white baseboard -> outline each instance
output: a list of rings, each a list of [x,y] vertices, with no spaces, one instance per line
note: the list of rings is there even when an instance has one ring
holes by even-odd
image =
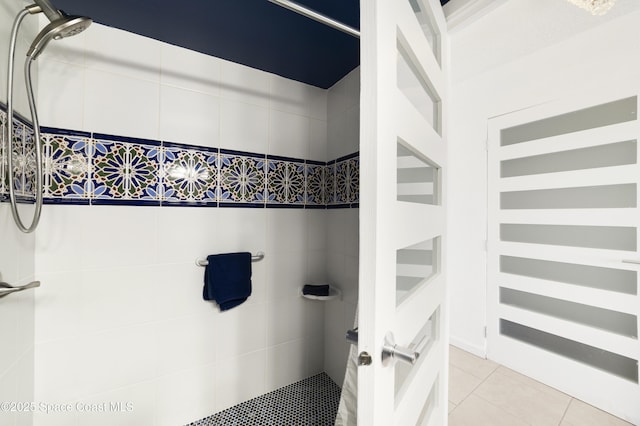
[[[464,340],[457,338],[453,336],[450,336],[449,341],[450,344],[479,357],[486,358],[486,346],[478,346],[470,344]]]

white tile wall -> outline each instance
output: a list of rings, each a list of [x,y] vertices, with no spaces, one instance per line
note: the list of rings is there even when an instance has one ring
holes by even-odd
[[[267,296],[268,300],[276,302],[297,295],[306,278],[306,263],[300,263],[296,256],[276,253],[270,256],[267,279],[271,284],[268,289]],[[311,251],[308,257],[311,258]]]
[[[324,370],[324,305],[299,298],[298,289],[309,279],[325,281],[326,212],[283,209],[231,209],[107,206],[49,206],[45,207],[35,246],[36,272],[45,287],[37,295],[35,331],[35,399],[44,401],[85,402],[133,401],[135,409],[130,413],[97,414],[76,412],[66,415],[36,415],[37,425],[129,424],[170,425],[187,423],[257,395]],[[327,92],[246,67],[95,24],[84,35],[47,52],[48,64],[39,97],[44,125],[303,158],[326,159]],[[224,314],[202,298],[203,269],[193,262],[213,252],[265,251],[265,260],[253,264],[253,294],[246,303]],[[60,96],[75,105],[55,110]],[[69,87],[70,92],[60,92],[60,85]]]
[[[270,81],[273,75],[235,63],[227,61],[221,61],[221,97],[228,99],[234,100],[269,108],[270,96],[269,91]]]
[[[238,357],[229,358],[224,364],[224,368],[219,369],[215,384],[216,398],[216,412],[230,407],[234,405],[239,401],[244,401],[260,395],[266,392],[266,365],[267,353],[266,348],[258,351],[248,353]]]
[[[158,426],[173,426],[187,423],[184,419],[199,419],[207,416],[216,411],[216,387],[217,375],[221,369],[219,365],[211,364],[195,368],[183,372],[161,377],[155,381],[156,395],[155,408],[156,418],[154,423]]]
[[[264,153],[268,151],[269,129],[269,110],[265,107],[228,99],[222,99],[221,106],[220,131],[220,147],[225,148],[233,147],[236,150],[252,152]]]
[[[256,366],[244,368],[234,390],[215,400],[210,412],[239,402],[248,397],[323,370],[324,312],[322,303],[304,300],[296,294],[304,282],[310,247],[322,246],[315,238],[309,246],[307,234],[305,212],[300,210],[152,208],[116,206],[46,206],[37,244],[37,275],[46,285],[38,295],[36,317],[36,400],[76,401],[153,380],[155,392],[165,394],[168,374],[176,380],[191,369],[211,364],[229,377],[228,369],[251,358]],[[254,264],[253,295],[246,304],[224,313],[201,299],[203,269],[194,264],[194,259],[215,251],[265,250],[265,260]],[[249,386],[243,377],[256,369],[262,372],[257,384]],[[185,409],[184,422],[197,420],[199,411]],[[90,249],[89,234],[100,238],[100,248]],[[281,346],[299,351],[280,360]],[[126,254],[109,255],[109,249],[124,250]],[[267,361],[275,368],[267,379]],[[292,370],[286,369],[286,362],[295,362]],[[55,418],[41,417],[42,425]],[[126,230],[112,229],[122,223]],[[78,259],[76,267],[67,257]],[[91,229],[106,226],[103,232]],[[324,224],[316,216],[313,223]]]
[[[270,92],[271,98],[271,108],[277,110],[303,116],[317,118],[315,119],[326,121],[327,117],[327,96],[325,90],[291,80],[278,76],[273,76],[271,80]]]
[[[0,299],[0,401],[32,401],[34,396],[34,289]],[[2,240],[0,244],[0,280],[15,285],[26,284],[34,279],[34,234],[21,234],[15,226],[7,203],[1,203],[0,208],[0,233]],[[6,104],[6,78],[8,42],[14,16],[28,3],[14,0],[0,0],[0,41],[0,78],[2,82],[0,90],[0,101]],[[28,111],[22,74],[24,52],[28,46],[25,38],[34,37],[37,31],[34,22],[28,22],[28,17],[22,26],[16,54],[16,64],[14,73],[16,77],[14,102],[17,110],[24,115]],[[33,417],[31,413],[20,413],[0,411],[0,424],[10,426],[33,426]],[[20,206],[27,222],[32,216],[32,207]],[[37,70],[34,70],[34,80],[37,80]]]
[[[23,72],[25,54],[33,39],[39,30],[37,27],[37,19],[26,17],[23,22],[18,35],[15,58],[14,77],[14,103],[16,111],[25,116],[29,113],[29,109],[26,94]],[[9,42],[12,27],[15,17],[22,8],[30,3],[23,0],[0,0],[0,38],[3,42],[0,47],[0,82],[0,100],[5,104],[6,100],[7,64]],[[32,67],[34,86],[37,86],[37,67]]]
[[[263,303],[257,304],[244,304],[219,316],[218,325],[218,334],[216,337],[219,343],[216,348],[216,353],[218,361],[223,365],[228,359],[233,358],[263,349],[267,346],[267,314],[269,307]]]
[[[210,147],[218,147],[220,139],[220,99],[216,96],[204,93],[163,85],[160,90],[160,140],[178,142]]]
[[[155,419],[155,400],[156,390],[154,381],[148,381],[103,393],[95,394],[79,401],[76,406],[77,426],[89,425],[94,426],[110,426],[114,425],[125,426],[136,426],[149,423],[149,419]],[[123,404],[121,409],[112,409],[110,402]],[[99,411],[101,406],[105,407],[106,411]],[[94,411],[94,406],[99,409]],[[129,407],[125,403],[130,403]]]
[[[305,339],[298,339],[275,346],[268,347],[266,375],[267,390],[270,391],[294,382],[298,380],[297,378],[307,376],[307,360],[305,356]]]
[[[87,68],[85,72],[84,121],[83,130],[102,133],[123,135],[140,138],[159,139],[159,103],[160,95],[157,82],[142,79],[93,68]],[[42,86],[39,92],[40,104],[45,105],[51,103],[50,92],[53,88]],[[42,122],[46,125],[58,127],[57,123]]]
[[[335,382],[342,386],[349,349],[348,345],[344,337],[347,329],[353,328],[358,297],[359,209],[326,210],[326,234],[325,238],[326,250],[326,280],[342,290],[343,298],[325,304],[324,344],[324,369]],[[332,160],[359,150],[359,67],[329,89],[327,103],[327,157]]]
[[[160,79],[161,47],[163,43],[150,38],[136,36],[125,31],[118,30],[102,25],[92,25],[85,33],[85,64],[89,70],[99,70],[124,76],[158,83]]]
[[[161,43],[161,83],[166,86],[172,86],[213,95],[219,95],[221,84],[221,66],[222,60],[217,58],[192,51],[177,46]]]
[[[310,126],[308,117],[286,112],[271,110],[271,116],[269,132],[269,153],[282,156],[286,155],[298,158],[307,158],[309,150],[309,142]]]
[[[63,62],[49,57],[43,59],[44,53],[38,61],[39,79],[39,86],[48,88],[58,101],[54,103],[38,102],[38,113],[41,123],[57,123],[57,126],[69,129],[82,129],[84,121],[84,100],[85,68],[74,63]],[[57,45],[57,43],[50,43],[49,46]]]
[[[327,107],[327,155],[329,159],[335,159],[350,154],[359,150],[359,98],[360,76],[360,68],[358,67],[349,73],[341,80],[328,90]]]
[[[309,150],[308,159],[319,161],[324,161],[322,162],[333,160],[333,158],[329,158],[327,154],[327,122],[325,121],[311,118],[309,121]]]

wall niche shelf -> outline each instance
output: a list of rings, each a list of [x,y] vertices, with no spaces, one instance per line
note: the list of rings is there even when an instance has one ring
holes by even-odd
[[[302,287],[299,288],[299,295],[306,299],[320,301],[342,300],[342,292],[340,289],[330,286],[329,291],[329,296],[323,296],[307,295],[302,293]]]

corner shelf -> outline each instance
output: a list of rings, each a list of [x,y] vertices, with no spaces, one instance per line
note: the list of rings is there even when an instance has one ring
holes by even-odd
[[[338,300],[342,300],[342,293],[340,289],[330,286],[329,292],[329,296],[324,296],[306,295],[302,293],[302,287],[299,288],[299,295],[305,298],[310,300],[325,301]]]

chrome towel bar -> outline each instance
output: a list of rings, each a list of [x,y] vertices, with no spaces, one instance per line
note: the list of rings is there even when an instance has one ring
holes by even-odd
[[[254,262],[261,261],[265,256],[266,255],[262,252],[257,252],[256,254],[251,257],[252,262]],[[196,259],[196,264],[197,266],[201,266],[203,267],[208,265],[208,261],[205,259]]]
[[[0,282],[0,299],[8,295],[14,293],[41,286],[39,281],[34,281],[22,286],[13,286],[5,282]]]

